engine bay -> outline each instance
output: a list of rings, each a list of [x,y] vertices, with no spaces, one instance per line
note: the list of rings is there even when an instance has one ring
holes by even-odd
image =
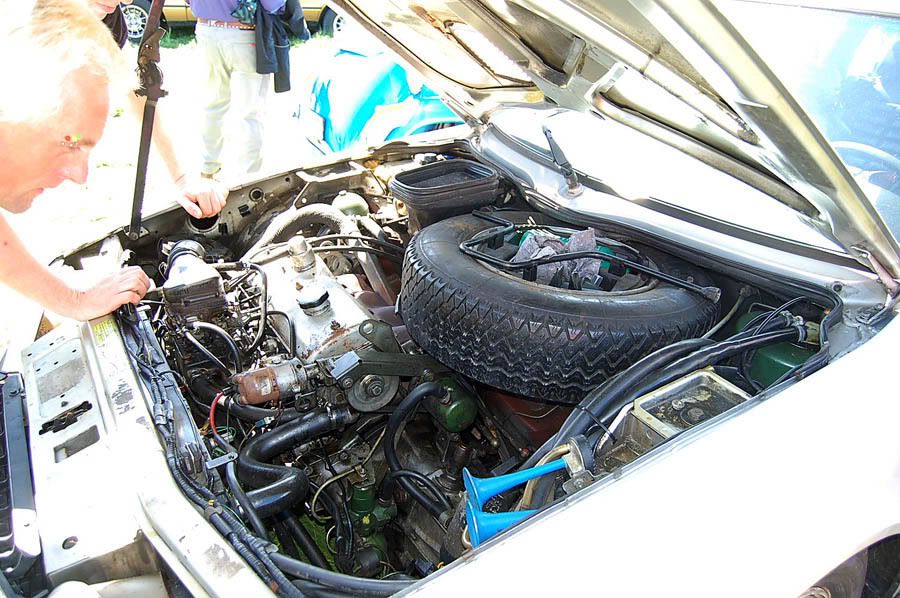
[[[250,186],[222,217],[209,221],[157,219],[130,258],[153,274],[156,286],[138,307],[124,309],[116,316],[133,367],[152,397],[154,421],[176,483],[265,582],[282,594],[327,592],[389,595],[430,574],[509,529],[611,475],[675,437],[781,385],[800,379],[828,363],[828,329],[841,310],[832,298],[783,285],[767,287],[695,262],[630,230],[572,225],[535,210],[512,180],[456,147],[444,151],[402,155],[311,173],[291,173],[268,189]]]

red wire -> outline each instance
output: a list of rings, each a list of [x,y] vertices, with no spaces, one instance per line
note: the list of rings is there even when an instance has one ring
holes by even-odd
[[[215,411],[218,401],[224,396],[224,392],[219,392],[214,399],[211,405],[210,410],[209,419],[211,430],[214,436],[219,436],[216,429],[215,418]]]

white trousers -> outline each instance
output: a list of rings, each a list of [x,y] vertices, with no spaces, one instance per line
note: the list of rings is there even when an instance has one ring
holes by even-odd
[[[207,66],[204,118],[202,130],[203,152],[203,172],[211,174],[218,172],[222,167],[222,153],[226,135],[225,116],[230,108],[240,122],[242,131],[240,136],[227,135],[229,139],[239,143],[239,149],[237,153],[238,169],[246,173],[258,172],[262,165],[263,120],[267,98],[272,87],[272,75],[259,75],[256,71],[255,31],[214,27],[197,23],[196,38]]]

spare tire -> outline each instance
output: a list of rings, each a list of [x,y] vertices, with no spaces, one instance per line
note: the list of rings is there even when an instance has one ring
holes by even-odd
[[[497,225],[470,215],[448,219],[425,228],[411,240],[404,260],[400,306],[409,334],[428,354],[450,368],[480,382],[513,393],[545,401],[566,404],[578,403],[586,392],[653,351],[681,339],[699,336],[716,322],[719,306],[696,293],[657,281],[639,291],[613,293],[565,290],[523,280],[487,265],[461,252],[458,245],[478,232]],[[641,245],[630,243],[664,272],[705,286],[711,283],[709,275],[683,261]],[[504,212],[501,216],[516,223],[558,224],[539,213]]]

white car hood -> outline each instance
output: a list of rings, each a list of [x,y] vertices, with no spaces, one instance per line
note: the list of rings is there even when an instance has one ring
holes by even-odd
[[[427,78],[455,109],[475,122],[490,122],[490,112],[502,104],[551,102],[575,110],[601,113],[608,107],[638,115],[698,140],[705,153],[729,156],[735,171],[750,167],[772,181],[766,189],[778,188],[774,196],[794,209],[864,265],[879,274],[890,288],[900,276],[900,246],[826,140],[769,68],[710,0],[616,0],[584,3],[567,0],[424,0],[416,3],[374,0],[335,0],[338,5]],[[722,159],[714,164],[723,169]]]

